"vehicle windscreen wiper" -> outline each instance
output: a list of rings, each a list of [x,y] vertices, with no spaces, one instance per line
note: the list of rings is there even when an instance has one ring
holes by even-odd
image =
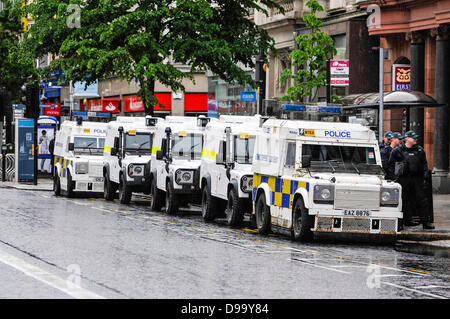
[[[145,141],[147,142],[143,142],[142,145],[141,143],[137,150],[140,150],[143,145],[144,147],[144,145],[149,143],[149,141]]]
[[[331,163],[332,161],[337,162],[334,160],[328,160],[330,161],[326,161],[331,168],[333,173],[334,174],[336,170],[334,167]]]
[[[358,174],[360,175],[360,172],[356,165],[352,162],[354,161],[351,161],[351,164]]]

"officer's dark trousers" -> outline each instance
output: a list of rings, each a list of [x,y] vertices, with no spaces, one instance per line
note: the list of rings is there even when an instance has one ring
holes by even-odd
[[[424,187],[424,181],[422,176],[401,176],[398,180],[402,187],[402,200],[403,206],[402,210],[404,215],[404,221],[410,221],[413,216],[419,216],[421,222],[431,222],[428,210],[428,206],[426,194]]]

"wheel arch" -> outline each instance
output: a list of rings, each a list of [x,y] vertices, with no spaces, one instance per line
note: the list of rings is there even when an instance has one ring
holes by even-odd
[[[227,189],[227,197],[228,195],[228,194],[230,190],[231,189],[235,189],[238,194],[239,194],[239,185],[236,179],[231,180],[228,184]]]
[[[262,193],[265,195],[266,205],[270,207],[270,195],[271,191],[269,186],[267,183],[264,183],[260,184],[257,190],[256,196],[255,198],[255,202],[257,201],[259,197]]]
[[[206,184],[209,188],[211,192],[211,176],[209,173],[205,175],[201,178],[200,185],[200,189],[203,189],[205,186]]]
[[[292,207],[292,209],[295,205],[296,201],[300,198],[302,199],[304,204],[305,208],[310,209],[311,207],[311,206],[308,200],[308,191],[304,188],[299,188],[295,193],[293,198]]]

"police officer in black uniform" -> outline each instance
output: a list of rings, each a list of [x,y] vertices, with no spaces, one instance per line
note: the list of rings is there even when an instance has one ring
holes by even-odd
[[[404,137],[398,132],[392,132],[388,134],[390,144],[385,146],[383,150],[384,151],[380,151],[381,155],[382,165],[383,168],[386,173],[386,179],[389,180],[395,180],[395,176],[391,174],[388,166],[388,162],[390,157],[390,155],[393,149],[401,144]]]
[[[390,144],[392,137],[393,132],[389,131],[385,133],[383,140],[380,144],[380,153],[382,162],[382,166],[385,171],[387,171],[387,165],[392,148],[391,148]]]
[[[380,151],[385,147],[385,146],[390,144],[390,138],[388,136],[394,132],[388,131],[386,132],[385,133],[385,134],[383,138],[383,142],[382,140],[379,145]]]
[[[413,131],[409,131],[405,133],[405,142],[392,150],[388,163],[389,174],[396,177],[396,181],[400,183],[402,187],[402,195],[404,222],[404,226],[414,226],[419,224],[412,221],[412,217],[416,209],[424,229],[434,229],[432,222],[433,218],[430,215],[425,188],[426,181],[429,177],[430,172],[428,166],[424,149],[417,144],[418,135]]]

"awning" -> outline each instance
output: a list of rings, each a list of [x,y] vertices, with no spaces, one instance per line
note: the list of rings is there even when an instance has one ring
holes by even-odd
[[[383,100],[384,104],[384,109],[403,109],[431,107],[438,107],[447,106],[447,104],[441,104],[431,97],[419,91],[395,91],[393,92],[385,92]],[[366,94],[355,94],[346,96],[340,99],[339,102],[342,106],[343,110],[351,109],[374,108],[379,108],[379,93],[368,93]]]

